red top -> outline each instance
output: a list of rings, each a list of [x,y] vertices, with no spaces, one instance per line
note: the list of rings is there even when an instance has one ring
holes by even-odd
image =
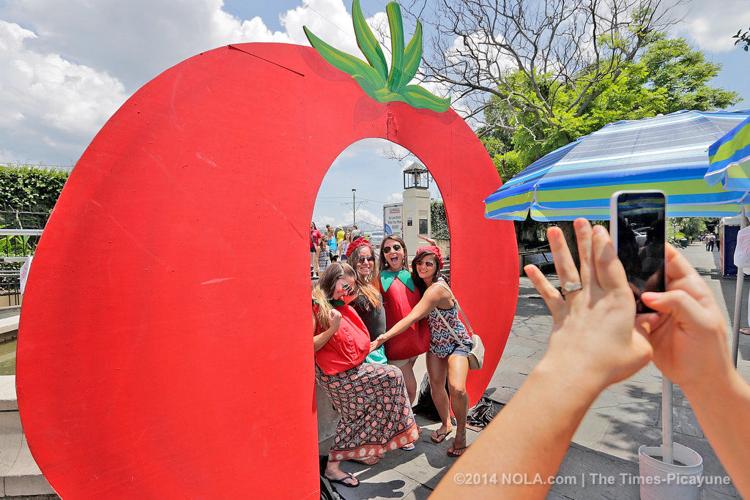
[[[386,315],[386,329],[388,330],[394,326],[397,322],[406,317],[421,299],[421,295],[416,286],[414,291],[410,290],[407,286],[398,279],[394,279],[387,291],[383,292],[381,284],[380,288],[383,298],[383,304]],[[414,323],[400,335],[418,334],[420,329],[428,329],[427,322],[423,319]]]
[[[312,250],[319,245],[322,238],[322,234],[319,230],[315,229],[316,230],[311,230],[310,235],[310,242],[311,250]]]
[[[334,307],[342,316],[339,329],[320,350],[315,353],[316,365],[327,375],[333,375],[343,372],[361,364],[369,353],[370,345],[370,338],[365,325],[354,309],[347,305]],[[315,335],[320,334],[322,331],[318,325]],[[313,305],[313,311],[317,314],[317,305]]]

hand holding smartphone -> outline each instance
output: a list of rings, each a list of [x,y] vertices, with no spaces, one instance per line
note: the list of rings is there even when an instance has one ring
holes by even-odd
[[[636,313],[639,314],[653,311],[641,302],[640,297],[643,292],[665,292],[665,219],[666,206],[664,193],[659,191],[618,191],[612,195],[610,206],[610,232],[619,257],[625,269],[628,281],[636,300]]]

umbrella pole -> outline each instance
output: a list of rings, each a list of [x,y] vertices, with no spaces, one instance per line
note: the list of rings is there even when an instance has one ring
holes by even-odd
[[[732,346],[731,351],[735,368],[737,367],[738,360],[739,340],[739,333],[741,317],[741,306],[744,281],[744,276],[743,269],[738,267],[737,274],[734,309],[733,322]],[[747,227],[746,210],[743,204],[741,215],[741,221],[740,223],[741,229]]]
[[[662,458],[664,463],[673,464],[673,438],[672,434],[673,420],[673,412],[672,408],[673,402],[673,385],[669,379],[662,373]]]

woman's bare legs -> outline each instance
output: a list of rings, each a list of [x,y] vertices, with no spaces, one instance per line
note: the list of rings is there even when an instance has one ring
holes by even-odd
[[[403,364],[398,365],[402,372],[410,403],[413,404],[416,398],[417,388],[417,383],[414,371],[414,367],[417,357],[411,358]]]
[[[450,403],[448,395],[445,389],[445,385],[448,374],[448,363],[446,359],[439,358],[428,352],[427,355],[427,368],[430,385],[431,395],[436,408],[441,419],[441,427],[433,433],[432,437],[433,441],[442,442],[444,436],[451,432],[452,426],[450,416]]]
[[[468,398],[466,390],[466,380],[469,368],[467,356],[449,355],[447,365],[448,381],[451,405],[456,418],[457,424],[456,435],[453,443],[447,452],[454,456],[458,456],[463,453],[466,446],[466,421],[468,409]]]

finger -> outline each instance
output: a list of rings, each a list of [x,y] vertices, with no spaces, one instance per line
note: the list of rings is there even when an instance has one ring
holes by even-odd
[[[673,290],[680,289],[684,290],[695,299],[699,301],[708,297],[712,297],[712,292],[698,273],[682,254],[672,246],[667,243],[666,250],[666,260],[667,290]]]
[[[600,286],[605,289],[628,288],[626,275],[623,266],[618,258],[610,237],[606,230],[603,226],[595,226],[593,229],[593,242],[592,246],[593,258],[597,280]]]
[[[553,317],[555,319],[565,305],[564,299],[558,290],[553,286],[536,266],[532,265],[526,265],[524,270],[534,286],[543,299]]]
[[[580,282],[580,277],[560,227],[550,227],[547,232],[548,239],[553,256],[553,262],[561,284],[568,282],[575,283]]]
[[[646,292],[641,295],[641,299],[645,305],[658,312],[664,314],[670,314],[678,317],[692,317],[694,312],[701,309],[700,304],[689,294],[682,290],[674,290],[662,293],[652,292]]]
[[[674,248],[671,244],[667,243],[665,249],[667,264],[667,277],[669,281],[694,276],[699,277],[697,272],[681,254],[678,250]]]
[[[656,313],[644,313],[636,316],[635,323],[637,331],[648,338],[658,327],[664,320],[664,317]]]
[[[584,287],[589,286],[595,282],[595,276],[592,259],[592,229],[590,223],[585,219],[579,218],[574,221],[574,227],[576,235],[579,257],[579,271],[581,282]]]

